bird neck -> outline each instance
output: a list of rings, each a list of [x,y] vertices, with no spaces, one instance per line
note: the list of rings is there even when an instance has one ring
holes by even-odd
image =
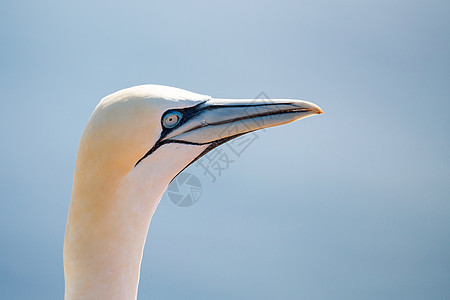
[[[143,251],[151,219],[160,200],[166,188],[174,176],[190,162],[186,157],[194,157],[204,149],[197,147],[191,149],[192,153],[187,152],[185,157],[175,158],[168,160],[163,156],[164,152],[157,151],[144,160],[127,174],[104,172],[92,166],[92,162],[84,162],[79,153],[75,170],[74,183],[67,224],[64,246],[65,299],[136,299]],[[169,151],[174,144],[163,150]]]
[[[74,190],[71,202],[67,224],[64,251],[64,262],[66,286],[66,299],[136,299],[142,256],[150,221],[164,190],[160,187],[153,186],[151,193],[139,189],[130,178],[125,178],[117,184],[118,188],[112,192],[92,193],[98,197],[90,198]]]

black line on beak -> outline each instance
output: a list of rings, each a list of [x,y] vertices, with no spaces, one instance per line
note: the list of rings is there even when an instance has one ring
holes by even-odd
[[[200,154],[200,155],[191,162],[188,166],[216,147],[232,139],[244,134],[246,133],[239,134],[211,142],[203,143],[198,143],[176,140],[177,139],[162,140],[171,132],[194,118],[204,111],[224,108],[251,107],[257,107],[277,105],[293,105],[290,103],[267,103],[257,104],[217,105],[210,105],[212,106],[205,105],[207,101],[204,101],[194,106],[181,109],[171,109],[163,113],[161,120],[162,131],[158,140],[150,150],[136,162],[135,167],[144,159],[150,155],[161,146],[168,143],[177,143],[193,145],[199,145],[212,144]],[[294,108],[291,110],[285,110],[277,112],[269,112],[246,116],[236,118],[214,123],[212,123],[196,127],[186,131],[188,132],[207,126],[219,125],[233,122],[241,120],[283,113],[297,112],[301,110]],[[165,128],[163,125],[163,116],[172,111],[176,111],[182,114],[182,117],[179,124],[172,128]],[[245,133],[252,132],[250,131]]]

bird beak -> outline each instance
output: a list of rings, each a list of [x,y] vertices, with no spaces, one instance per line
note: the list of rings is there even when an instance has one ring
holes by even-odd
[[[261,129],[286,124],[307,117],[323,113],[320,107],[310,102],[300,100],[280,99],[211,99],[201,104],[196,106],[185,116],[181,126],[173,130],[162,139],[161,142],[169,141],[200,145],[212,143],[222,143],[240,135]]]

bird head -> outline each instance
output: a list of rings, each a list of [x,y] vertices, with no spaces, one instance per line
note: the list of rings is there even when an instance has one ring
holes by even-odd
[[[264,128],[285,124],[306,117],[323,113],[317,105],[306,101],[286,99],[250,99],[246,100],[218,99],[176,88],[157,85],[143,85],[122,90],[105,97],[95,109],[82,135],[77,162],[88,164],[93,176],[98,177],[99,172],[113,174],[122,177],[137,169],[146,168],[153,168],[153,172],[159,172],[161,176],[171,180],[185,168],[197,159],[216,147],[238,136]]]
[[[102,99],[91,116],[81,138],[76,163],[73,189],[64,244],[64,262],[67,298],[83,298],[87,295],[94,299],[109,299],[123,295],[128,295],[127,299],[135,299],[144,244],[151,218],[168,184],[186,167],[200,157],[217,146],[241,135],[264,128],[287,123],[323,112],[319,107],[309,102],[297,100],[237,100],[217,99],[175,88],[155,85],[144,85],[118,91]]]

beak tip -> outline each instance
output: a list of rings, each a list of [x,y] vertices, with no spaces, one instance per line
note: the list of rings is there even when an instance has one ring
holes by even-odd
[[[313,114],[318,114],[316,115],[324,114],[324,111],[317,105],[311,102],[306,101],[302,101],[299,106],[302,107],[306,108],[308,110]]]
[[[317,114],[324,114],[323,110],[319,107],[317,106],[316,105],[316,110]]]

